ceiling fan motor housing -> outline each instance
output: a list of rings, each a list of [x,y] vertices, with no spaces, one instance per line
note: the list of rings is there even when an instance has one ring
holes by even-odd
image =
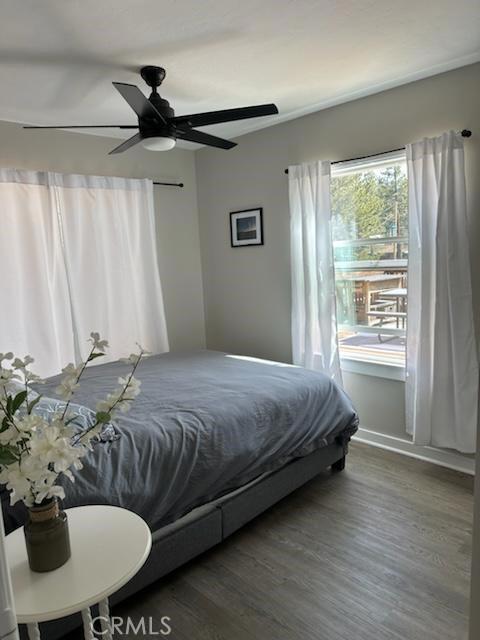
[[[174,111],[171,107],[168,101],[160,97],[159,93],[152,93],[149,100],[155,107],[158,112],[164,117],[167,122],[161,122],[155,119],[139,118],[139,130],[143,137],[162,136],[176,138],[174,123],[170,124],[169,120],[174,117]]]
[[[155,88],[161,85],[166,75],[166,72],[164,68],[156,66],[149,65],[141,68],[140,72],[141,76],[148,86]]]

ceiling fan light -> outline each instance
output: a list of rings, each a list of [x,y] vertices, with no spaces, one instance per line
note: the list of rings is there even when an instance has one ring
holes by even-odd
[[[158,136],[150,136],[152,137],[145,138],[140,142],[145,149],[153,151],[167,151],[173,149],[175,146],[176,142],[175,138],[170,137]]]

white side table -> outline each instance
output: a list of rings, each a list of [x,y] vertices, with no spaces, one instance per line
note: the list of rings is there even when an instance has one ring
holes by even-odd
[[[90,640],[94,639],[90,606],[98,604],[103,639],[110,640],[111,634],[109,619],[108,597],[129,581],[145,563],[151,548],[151,533],[146,523],[137,515],[127,510],[111,506],[96,505],[67,509],[71,548],[71,557],[62,567],[47,573],[31,572],[28,563],[23,528],[18,529],[6,537],[6,548],[11,574],[17,622],[27,624],[29,635],[32,640],[40,640],[38,623],[64,617],[77,612],[82,612],[85,639]]]

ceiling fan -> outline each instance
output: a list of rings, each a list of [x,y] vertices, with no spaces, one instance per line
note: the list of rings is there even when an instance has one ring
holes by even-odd
[[[138,117],[138,125],[70,125],[48,126],[25,126],[24,129],[60,129],[104,128],[139,129],[137,133],[109,152],[109,155],[120,153],[139,143],[144,147],[151,150],[164,151],[172,149],[179,139],[223,149],[233,148],[236,143],[196,130],[195,127],[276,114],[278,110],[275,104],[267,104],[186,115],[176,117],[168,101],[162,98],[157,90],[166,76],[165,68],[154,66],[144,66],[140,71],[142,78],[152,90],[148,99],[136,85],[114,82],[113,84]]]

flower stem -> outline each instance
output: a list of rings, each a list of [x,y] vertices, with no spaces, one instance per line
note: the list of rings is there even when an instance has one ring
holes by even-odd
[[[123,401],[123,397],[132,379],[137,368],[144,353],[145,352],[141,351],[134,365],[120,396],[109,409],[108,413],[111,413],[118,404]],[[74,444],[82,441],[88,433],[94,429],[100,424],[98,420],[78,437]]]
[[[77,385],[79,381],[84,372],[87,365],[89,361],[95,350],[95,345],[94,345],[91,350],[85,362],[83,362],[82,367],[76,379],[75,385],[76,383]],[[67,412],[73,396],[74,395],[74,391],[72,391],[71,395],[66,404],[64,410],[62,414],[61,419],[63,421]]]

